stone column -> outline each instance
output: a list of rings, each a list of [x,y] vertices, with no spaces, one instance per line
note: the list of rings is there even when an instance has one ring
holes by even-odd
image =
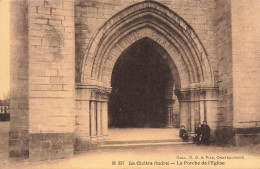
[[[166,100],[166,105],[168,116],[168,120],[167,127],[173,127],[173,106],[175,102],[176,101],[172,99],[170,100]]]
[[[180,126],[185,126],[186,130],[189,131],[190,131],[190,91],[187,91],[175,90],[175,93],[178,98],[179,102],[180,110]]]
[[[97,121],[96,119],[97,124],[96,125],[97,129],[96,133],[97,131],[97,137],[98,141],[102,140],[102,118],[101,120],[102,112],[102,103],[101,101],[97,101],[96,104],[97,108],[96,109],[97,115],[96,117]]]
[[[108,103],[107,101],[103,101],[102,104],[102,134],[104,138],[105,140],[108,135]]]
[[[175,92],[178,98],[180,105],[180,125],[184,125],[189,132],[194,132],[195,128],[199,121],[197,123],[197,119],[200,119],[200,122],[207,121],[207,122],[211,129],[212,135],[216,129],[217,125],[217,107],[218,103],[217,96],[217,88],[211,87],[204,87],[206,88],[198,87],[200,88],[196,88],[183,91],[177,90]]]
[[[217,88],[211,88],[207,87],[209,88],[201,88],[201,92],[203,93],[203,92],[205,93],[204,106],[204,118],[207,122],[211,129],[211,134],[213,137],[216,129],[217,129],[218,121],[218,97]]]
[[[87,84],[77,83],[76,86],[76,99],[75,97],[76,105],[76,142],[75,144],[76,150],[83,151],[93,147],[97,146],[98,143],[102,143],[104,138],[104,132],[107,137],[107,126],[108,122],[107,115],[107,106],[109,91],[110,89],[105,88],[99,86],[95,84]]]
[[[101,112],[100,120],[101,122],[100,126],[101,128],[101,134],[104,140],[108,135],[108,103],[109,97],[111,90],[112,89],[102,89],[100,92],[100,96]]]
[[[75,103],[76,107],[75,118],[75,150],[78,151],[83,151],[88,149],[90,144],[90,101],[89,99],[90,91],[87,89],[82,88],[80,85],[76,85]]]
[[[198,90],[196,90],[194,94],[194,106],[195,120],[195,128],[200,122],[200,91]]]
[[[91,142],[92,144],[96,143],[96,102],[95,100],[91,100],[90,103],[90,134]]]
[[[190,130],[193,134],[195,131],[196,126],[200,123],[200,90],[199,92],[198,88],[194,88],[190,90],[190,100],[189,102],[190,106],[189,104],[190,112]]]
[[[203,124],[203,121],[206,121],[206,112],[205,97],[205,91],[201,90],[200,91],[200,123]]]
[[[195,121],[195,100],[196,102],[195,97],[195,91],[193,90],[191,91],[190,100],[190,132],[194,133],[195,131],[195,124],[196,126]]]

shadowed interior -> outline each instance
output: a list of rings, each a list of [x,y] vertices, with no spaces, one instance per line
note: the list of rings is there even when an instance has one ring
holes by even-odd
[[[124,51],[119,58],[116,63],[113,70],[111,83],[112,91],[109,101],[109,127],[116,127],[120,128],[129,127],[165,127],[167,123],[167,115],[165,102],[165,98],[167,90],[167,84],[169,84],[170,76],[170,70],[167,63],[156,49],[158,46],[155,42],[148,38],[143,38],[133,44]]]

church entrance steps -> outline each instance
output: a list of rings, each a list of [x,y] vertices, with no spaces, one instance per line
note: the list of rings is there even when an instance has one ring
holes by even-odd
[[[191,142],[182,142],[182,140],[181,139],[177,140],[178,139],[174,139],[172,140],[142,140],[130,141],[112,142],[105,142],[104,144],[100,145],[98,145],[98,148],[106,149],[113,148],[131,148],[154,147],[164,146],[179,145],[185,145],[193,143]]]
[[[109,129],[109,135],[107,139],[105,140],[103,144],[98,145],[99,148],[126,148],[135,147],[162,146],[177,145],[190,144],[186,142],[183,142],[179,137],[179,129],[175,128],[111,128],[113,129]]]
[[[106,141],[122,141],[149,140],[165,140],[180,139],[179,136],[179,129],[177,128],[109,128],[108,133],[108,139],[107,137]]]
[[[165,140],[133,140],[117,141],[104,141],[104,144],[108,144],[106,145],[113,144],[140,144],[145,143],[149,144],[150,142],[150,144],[155,143],[160,143],[175,142],[180,142],[183,140],[179,139],[167,139]]]

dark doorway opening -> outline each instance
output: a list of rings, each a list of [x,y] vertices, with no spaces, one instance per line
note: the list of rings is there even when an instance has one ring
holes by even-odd
[[[166,127],[168,118],[165,95],[167,95],[167,86],[171,77],[170,69],[166,61],[161,55],[159,51],[162,47],[152,40],[148,38],[143,38],[133,44],[124,51],[118,59],[113,69],[112,78],[111,80],[112,92],[109,99],[109,127],[121,128],[136,127],[134,128],[155,127]]]

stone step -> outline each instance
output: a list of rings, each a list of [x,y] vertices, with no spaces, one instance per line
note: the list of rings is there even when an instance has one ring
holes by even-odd
[[[145,147],[149,147],[149,146],[151,147],[162,146],[177,145],[192,144],[192,142],[173,141],[169,142],[164,142],[164,141],[162,142],[144,142],[128,143],[112,144],[106,144],[98,145],[98,148],[106,149],[113,148],[131,148],[138,147],[136,148],[141,147],[139,148]]]
[[[180,139],[164,139],[162,140],[108,140],[104,141],[104,144],[108,145],[109,144],[134,144],[149,143],[158,143],[173,142],[182,142],[182,140]]]

